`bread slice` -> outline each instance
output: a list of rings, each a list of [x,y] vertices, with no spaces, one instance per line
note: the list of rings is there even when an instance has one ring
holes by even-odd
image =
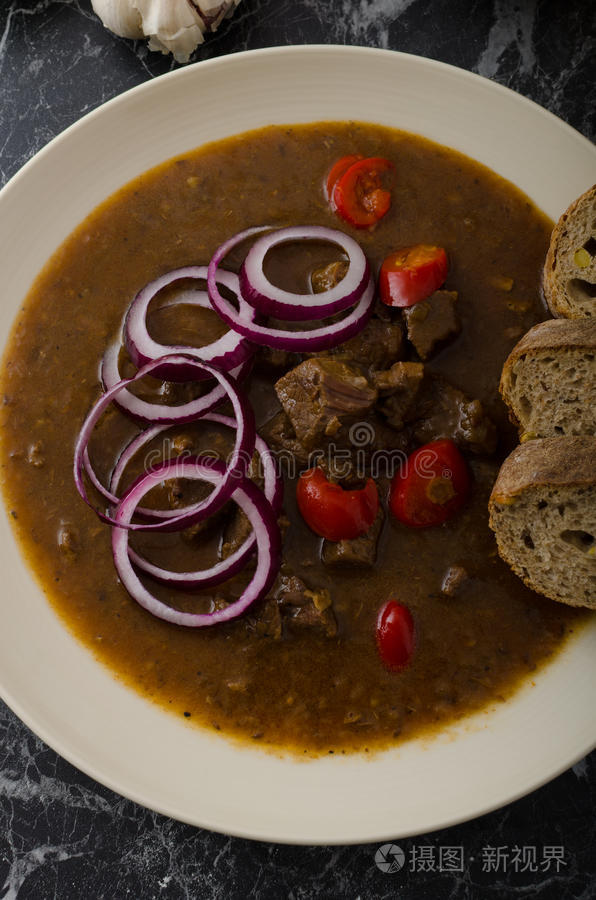
[[[584,606],[596,610],[596,437],[557,437],[532,441],[519,445],[503,463],[489,501],[490,525],[495,533],[500,555],[530,588],[550,598],[572,606]]]
[[[596,184],[575,201],[561,217],[553,231],[543,273],[543,288],[546,301],[553,316],[569,318],[596,317]]]
[[[511,420],[519,426],[521,439],[562,435],[596,435],[596,318],[590,319],[555,319],[546,321],[531,328],[514,348],[504,365],[500,385],[501,394],[510,411]]]

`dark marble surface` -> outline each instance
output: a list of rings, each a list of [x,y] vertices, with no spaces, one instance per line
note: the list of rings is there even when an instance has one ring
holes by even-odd
[[[159,816],[117,796],[77,771],[32,735],[4,705],[0,709],[0,898],[144,898],[345,898],[479,898],[536,897],[546,900],[585,900],[596,896],[596,753],[525,799],[473,822],[398,843],[406,855],[400,872],[386,874],[375,865],[376,844],[353,847],[296,847],[261,844],[205,832]],[[346,43],[397,49],[449,62],[496,80],[537,101],[593,140],[596,135],[596,53],[595,6],[578,0],[272,0],[244,0],[234,16],[192,58],[205,59],[240,50],[299,43]],[[106,32],[91,11],[89,0],[0,0],[0,185],[53,136],[102,102],[175,66],[169,59]]]

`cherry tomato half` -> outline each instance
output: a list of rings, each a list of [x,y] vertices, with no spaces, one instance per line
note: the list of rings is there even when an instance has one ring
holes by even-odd
[[[394,477],[391,485],[389,502],[390,510],[399,521],[411,527],[427,527],[441,524],[454,515],[465,503],[469,497],[471,482],[467,464],[454,442],[448,439],[440,439],[420,447],[409,456],[404,471],[398,472]]]
[[[386,602],[381,608],[377,618],[376,631],[377,645],[380,656],[385,666],[391,670],[400,670],[409,664],[413,655],[415,644],[415,626],[410,610],[402,604],[393,599]]]
[[[444,284],[448,273],[448,259],[444,249],[433,245],[420,244],[401,249],[387,256],[382,264],[379,276],[379,291],[382,302],[389,306],[398,307],[409,307],[427,298]]]
[[[335,185],[339,178],[346,172],[349,167],[359,160],[363,159],[362,155],[358,154],[344,156],[336,161],[329,172],[326,182],[326,194],[327,198],[333,205],[332,196]]]
[[[379,505],[378,491],[373,480],[369,478],[362,489],[346,490],[339,485],[329,481],[321,468],[315,467],[302,473],[298,481],[296,492],[297,501],[300,512],[308,526],[317,534],[331,541],[337,541],[356,538],[368,531],[377,516]]]
[[[336,180],[330,196],[332,208],[348,223],[359,228],[369,227],[377,223],[388,211],[391,205],[391,193],[383,185],[381,175],[394,169],[393,163],[382,157],[367,157],[354,162]]]

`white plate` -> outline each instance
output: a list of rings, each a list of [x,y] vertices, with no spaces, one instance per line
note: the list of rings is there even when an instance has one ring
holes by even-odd
[[[2,697],[39,736],[71,762],[113,790],[172,817],[219,831],[275,841],[318,843],[372,841],[429,831],[479,815],[524,794],[567,768],[596,745],[596,621],[509,703],[471,718],[434,740],[414,741],[374,757],[329,758],[300,763],[236,745],[183,724],[122,686],[71,637],[50,608],[19,555],[5,514],[1,516],[0,557],[3,585],[0,637],[0,682]],[[0,193],[0,269],[3,283],[0,332],[5,337],[34,276],[65,237],[105,197],[148,167],[203,143],[265,124],[355,118],[411,130],[469,154],[517,184],[551,217],[558,217],[567,204],[596,180],[596,151],[583,137],[536,105],[493,83],[436,62],[385,51],[326,46],[280,48],[229,56],[174,72],[124,94],[82,119],[37,155]]]

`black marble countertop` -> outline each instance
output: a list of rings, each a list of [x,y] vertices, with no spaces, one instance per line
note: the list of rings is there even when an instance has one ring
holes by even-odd
[[[481,819],[443,831],[399,841],[406,859],[401,871],[386,873],[374,862],[378,846],[298,847],[258,843],[203,831],[162,817],[116,795],[73,768],[35,737],[5,706],[0,706],[0,900],[35,898],[226,898],[415,898],[442,899],[527,897],[556,900],[596,898],[596,752],[535,793]],[[236,12],[193,56],[193,61],[266,46],[311,43],[357,44],[400,50],[448,62],[505,84],[547,108],[593,140],[596,136],[596,7],[580,0],[243,0]],[[91,11],[90,0],[2,0],[0,7],[0,185],[6,182],[33,154],[74,121],[109,98],[177,66],[171,59],[148,51],[146,46],[108,34]]]

